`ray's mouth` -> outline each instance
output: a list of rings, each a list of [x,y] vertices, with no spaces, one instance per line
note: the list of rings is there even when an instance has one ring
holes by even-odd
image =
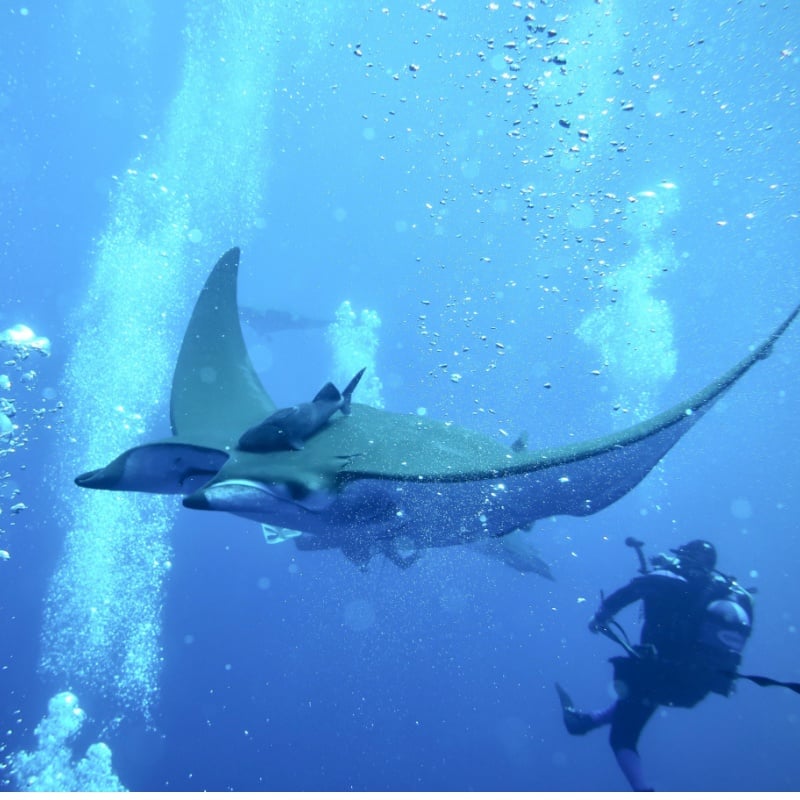
[[[183,498],[182,503],[184,507],[196,510],[211,510],[212,508],[206,497],[204,492],[200,491],[187,496]]]
[[[334,499],[328,491],[307,491],[299,494],[294,488],[283,484],[264,484],[254,481],[242,480],[240,481],[225,481],[206,487],[185,497],[182,502],[185,507],[198,510],[262,511],[269,507],[294,506],[313,512],[321,511],[327,508]]]
[[[244,480],[227,480],[207,486],[185,497],[182,502],[184,507],[196,510],[221,510],[234,512],[241,511],[259,511],[265,508],[283,500],[280,490],[256,481]]]

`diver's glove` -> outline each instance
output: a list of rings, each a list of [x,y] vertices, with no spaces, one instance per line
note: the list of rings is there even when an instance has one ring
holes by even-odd
[[[591,633],[597,634],[607,627],[607,619],[600,610],[591,617],[588,624],[588,628]]]

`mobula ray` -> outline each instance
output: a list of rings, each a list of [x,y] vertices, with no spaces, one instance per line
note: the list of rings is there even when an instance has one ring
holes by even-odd
[[[585,442],[536,451],[507,447],[490,437],[465,428],[409,414],[393,413],[331,396],[332,387],[325,389],[328,406],[294,437],[268,437],[269,444],[260,450],[256,436],[242,448],[242,436],[269,421],[301,419],[300,411],[277,409],[255,373],[242,336],[236,299],[239,249],[234,247],[220,258],[201,292],[186,331],[174,374],[171,395],[171,437],[127,450],[103,468],[79,475],[75,483],[86,488],[184,495],[183,506],[193,509],[228,512],[276,528],[300,533],[292,538],[300,550],[338,548],[360,566],[378,552],[403,565],[425,549],[475,542],[527,529],[537,520],[555,515],[585,516],[599,512],[632,490],[693,425],[758,361],[765,358],[800,311],[799,305],[761,345],[705,388],[670,409],[625,430]],[[313,401],[294,408],[306,411],[321,399],[319,394]]]

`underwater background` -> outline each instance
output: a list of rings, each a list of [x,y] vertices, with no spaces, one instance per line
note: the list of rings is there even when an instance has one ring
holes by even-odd
[[[798,301],[800,16],[790,2],[671,3],[607,0],[276,3],[238,0],[104,3],[68,0],[0,8],[0,740],[0,776],[5,788],[121,788],[138,790],[618,790],[627,788],[602,732],[574,739],[564,731],[553,683],[561,682],[586,709],[608,704],[615,644],[586,630],[600,596],[627,581],[639,567],[624,538],[643,538],[650,556],[700,536],[717,544],[720,568],[759,590],[743,671],[800,681],[799,491],[800,330],[796,325],[630,495],[595,516],[539,521],[531,534],[554,579],[514,569],[473,545],[432,550],[405,570],[378,556],[362,571],[337,551],[298,552],[291,541],[267,545],[258,525],[231,516],[187,511],[176,498],[83,491],[72,480],[137,443],[168,435],[169,382],[186,321],[207,274],[224,249],[243,247],[239,292],[252,359],[278,407],[309,399],[328,379],[343,387],[358,366],[369,367],[355,400],[454,422],[510,443],[525,431],[531,449],[577,442],[624,428],[671,406],[729,368],[770,333]],[[732,698],[712,695],[694,709],[662,709],[645,729],[640,749],[649,778],[661,790],[797,790],[800,697],[741,681]],[[632,609],[622,619],[632,633],[640,620]]]

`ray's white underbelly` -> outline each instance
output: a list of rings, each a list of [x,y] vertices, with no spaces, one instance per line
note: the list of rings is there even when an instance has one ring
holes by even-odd
[[[350,482],[340,493],[312,493],[301,500],[271,497],[262,508],[233,512],[256,521],[300,531],[318,537],[328,538],[332,543],[356,536],[382,540],[401,536],[409,538],[421,547],[439,547],[501,535],[542,517],[541,488],[535,475],[527,474],[498,479],[457,482],[423,482],[364,479]]]

